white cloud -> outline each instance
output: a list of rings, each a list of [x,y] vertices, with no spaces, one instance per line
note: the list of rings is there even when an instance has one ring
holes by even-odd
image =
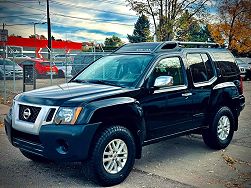
[[[93,1],[85,1],[79,0],[71,1],[55,0],[56,3],[51,2],[50,4],[52,31],[52,35],[56,38],[66,39],[66,37],[71,40],[72,39],[83,42],[77,37],[82,37],[100,42],[104,41],[106,37],[110,37],[114,32],[125,41],[127,41],[126,36],[132,33],[137,17],[135,12],[130,10],[130,7],[127,7],[124,0],[118,0],[114,4],[102,2],[101,0]],[[26,3],[22,4],[17,1],[16,4],[10,3],[2,3],[0,8],[5,8],[10,10],[8,14],[0,13],[0,15],[7,16],[3,21],[8,24],[28,23],[31,25],[23,26],[8,27],[10,34],[14,33],[14,34],[23,36],[24,38],[34,34],[32,22],[46,22],[46,4],[43,0],[39,6],[34,3]],[[118,24],[114,24],[106,22],[92,21],[90,20],[101,19],[111,20],[111,19],[116,18],[118,19],[123,18]],[[47,36],[47,29],[36,24],[37,33]],[[8,15],[13,15],[22,14],[30,14],[32,16],[12,17],[8,17]],[[102,10],[105,11],[102,15],[111,15],[112,18],[107,17],[101,18]],[[70,18],[66,16],[83,18],[83,20]],[[88,10],[89,9],[99,9],[101,12]],[[117,12],[118,14],[112,14],[107,12]],[[119,15],[120,14],[126,14],[133,16]],[[56,14],[64,15],[65,17],[57,15]],[[58,30],[61,26],[63,30]],[[64,4],[69,4],[69,6],[65,6]],[[31,14],[40,14],[42,15],[33,15]],[[53,30],[56,26],[57,30]],[[84,8],[77,8],[82,7]]]

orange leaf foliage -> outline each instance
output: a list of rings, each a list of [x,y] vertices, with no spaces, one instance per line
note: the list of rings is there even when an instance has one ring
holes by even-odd
[[[244,53],[251,52],[251,1],[247,0],[223,0],[219,5],[218,9],[219,13],[220,22],[217,24],[213,24],[209,25],[209,30],[212,36],[215,41],[221,44],[228,43],[228,48],[231,50],[235,50],[240,53]]]

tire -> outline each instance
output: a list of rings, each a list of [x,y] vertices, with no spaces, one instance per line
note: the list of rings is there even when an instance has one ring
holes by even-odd
[[[112,126],[106,128],[97,135],[94,141],[93,148],[90,153],[89,160],[85,161],[83,171],[86,176],[93,181],[103,186],[110,186],[118,184],[125,180],[129,174],[133,167],[135,159],[135,145],[133,136],[127,128],[120,126]],[[116,154],[113,144],[118,146]]]
[[[23,150],[20,149],[21,153],[27,158],[35,162],[45,163],[49,163],[51,161],[41,156],[36,155],[29,152],[27,152]]]
[[[57,77],[60,78],[65,78],[65,75],[63,71],[61,70],[59,70]]]
[[[232,139],[234,132],[234,126],[235,124],[234,117],[231,111],[228,107],[221,107],[215,114],[210,124],[208,129],[204,129],[202,132],[202,136],[204,141],[206,145],[213,149],[217,149],[218,150],[226,148],[230,143]]]

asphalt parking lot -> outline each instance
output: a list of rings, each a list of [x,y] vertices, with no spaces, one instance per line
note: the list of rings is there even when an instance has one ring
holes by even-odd
[[[203,142],[201,136],[197,135],[193,135],[185,136],[157,143],[143,148],[143,155],[142,159],[136,161],[134,168],[129,176],[124,182],[114,187],[120,188],[143,187],[251,187],[251,131],[250,127],[251,113],[251,80],[244,83],[244,92],[246,99],[246,106],[239,119],[239,129],[235,134],[232,143],[224,150],[217,151],[207,148]],[[3,126],[0,129],[0,187],[96,187],[96,185],[84,178],[80,163],[51,163],[47,164],[37,163],[31,161],[22,156],[18,149],[13,147],[8,141],[5,135]]]

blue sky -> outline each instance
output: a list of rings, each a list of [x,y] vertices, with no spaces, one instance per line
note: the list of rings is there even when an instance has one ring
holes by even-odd
[[[52,35],[57,39],[70,40],[79,42],[88,41],[92,41],[103,42],[106,37],[110,37],[113,35],[120,37],[123,41],[127,42],[127,34],[132,34],[135,22],[136,22],[138,17],[134,11],[130,10],[130,8],[124,0],[76,0],[72,1],[66,0],[50,0],[50,14],[52,31]],[[9,30],[9,34],[22,35],[20,36],[27,37],[34,33],[34,23],[38,22],[42,23],[47,21],[46,16],[46,0],[0,0],[0,22],[7,24],[5,28]],[[36,33],[47,37],[47,24],[36,24]],[[17,25],[22,24],[24,25]]]
[[[72,1],[66,0],[50,0],[50,14],[52,31],[52,35],[57,39],[70,40],[78,42],[91,41],[95,41],[99,43],[103,43],[106,37],[110,37],[113,35],[120,37],[124,42],[128,42],[127,38],[127,34],[132,34],[136,22],[138,18],[135,12],[130,9],[125,0],[76,0]],[[47,21],[46,16],[46,0],[0,0],[0,24],[4,23],[7,24],[6,29],[8,29],[10,34],[20,35],[23,37],[28,37],[32,34],[34,34],[34,23],[38,22],[42,23]],[[36,34],[47,36],[47,24],[36,24]],[[215,13],[215,9],[210,2],[208,5],[213,15]],[[153,24],[151,29],[153,30]],[[24,25],[17,25],[22,24]]]

